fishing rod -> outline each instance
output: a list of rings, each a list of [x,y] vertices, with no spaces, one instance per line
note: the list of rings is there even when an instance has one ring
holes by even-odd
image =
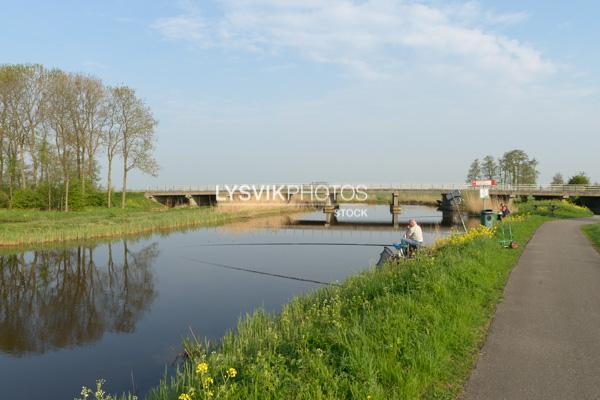
[[[198,263],[217,267],[227,269],[246,272],[274,277],[279,278],[299,281],[324,285],[328,285],[339,286],[339,284],[329,282],[325,282],[316,280],[303,278],[299,277],[273,273],[257,270],[250,268],[241,267],[230,265],[218,263],[211,262],[187,257],[180,257],[186,260]]]
[[[185,246],[186,247],[213,247],[236,246],[374,246],[372,247],[390,246],[390,243],[347,243],[333,242],[329,243],[317,242],[262,242],[258,243],[208,243]]]

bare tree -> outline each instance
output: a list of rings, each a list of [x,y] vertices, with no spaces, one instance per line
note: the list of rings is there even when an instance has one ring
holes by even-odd
[[[104,111],[103,109],[105,96],[105,89],[100,80],[92,77],[86,77],[83,81],[83,88],[85,100],[83,110],[85,125],[85,148],[87,152],[87,178],[93,183],[95,176],[95,168],[96,164],[95,155],[102,143],[103,125],[105,124]]]
[[[5,67],[0,67],[0,186],[4,186],[4,182],[5,148],[5,144],[8,133],[9,122],[7,106],[6,106],[8,95]]]
[[[48,88],[48,121],[54,133],[55,143],[58,156],[62,169],[65,195],[64,200],[64,210],[69,212],[69,187],[71,160],[72,154],[76,149],[77,142],[75,130],[70,113],[74,99],[74,92],[72,78],[64,72],[58,70],[54,70],[49,73]]]
[[[469,183],[473,180],[476,180],[481,178],[481,165],[479,159],[475,159],[471,164],[467,175],[466,182]]]
[[[564,183],[564,179],[561,173],[556,173],[553,177],[551,183],[551,184],[556,185],[563,185]]]
[[[123,137],[120,130],[117,105],[117,96],[116,89],[112,88],[108,88],[104,101],[103,110],[103,133],[102,137],[104,147],[106,151],[107,161],[107,204],[108,208],[112,208],[112,168],[114,157],[120,149]]]
[[[121,208],[125,208],[127,184],[127,175],[131,170],[136,169],[155,176],[158,170],[158,166],[155,160],[152,156],[152,152],[154,145],[154,129],[157,123],[152,114],[151,110],[146,106],[142,100],[137,97],[134,90],[126,86],[121,86],[113,90],[117,118],[121,140],[120,146],[123,163],[123,182],[121,204]]]
[[[75,142],[76,146],[75,151],[78,177],[81,185],[82,194],[85,194],[85,185],[87,180],[93,182],[95,176],[94,172],[95,162],[95,155],[101,142],[101,137],[103,120],[102,115],[102,109],[104,94],[104,88],[101,81],[95,78],[79,74],[72,75],[73,86],[75,91],[73,103],[70,106],[69,111],[75,131]]]
[[[2,104],[2,137],[6,142],[5,146],[3,145],[7,163],[7,171],[9,179],[9,208],[12,207],[13,195],[16,184],[19,182],[19,176],[17,173],[17,163],[21,166],[20,171],[20,186],[24,187],[25,174],[24,157],[21,158],[22,163],[19,163],[19,149],[23,150],[22,154],[24,154],[24,138],[19,107],[23,93],[23,87],[22,80],[23,76],[21,67],[13,65],[5,65],[0,68],[0,101]],[[3,156],[3,165],[4,163],[4,154]]]
[[[496,178],[498,172],[498,168],[493,156],[489,155],[488,155],[483,158],[481,166],[482,172],[482,176],[486,179],[492,179]]]
[[[28,65],[23,67],[22,74],[23,81],[21,101],[19,107],[23,132],[23,137],[29,149],[29,153],[32,163],[32,183],[34,187],[38,184],[39,157],[39,141],[40,129],[44,120],[45,88],[46,73],[42,65]],[[24,163],[24,154],[22,154],[21,159]]]

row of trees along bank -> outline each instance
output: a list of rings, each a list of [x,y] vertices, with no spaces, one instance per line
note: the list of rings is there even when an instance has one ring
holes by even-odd
[[[135,169],[155,175],[159,167],[152,156],[155,137],[154,132],[157,122],[148,106],[138,97],[132,88],[125,86],[114,87],[106,86],[96,77],[54,69],[49,70],[40,65],[0,65],[0,207],[29,207],[64,210],[90,205],[106,205],[111,208],[113,161],[119,156],[123,165],[123,180],[121,207],[125,206],[128,173]],[[98,191],[100,157],[105,157],[107,168],[107,195]]]
[[[537,168],[538,162],[535,158],[531,158],[522,150],[517,149],[506,152],[497,160],[491,155],[484,156],[482,160],[476,159],[472,162],[467,175],[466,181],[468,184],[471,180],[484,179],[496,179],[499,183],[515,185],[520,184],[535,184],[539,175]]]

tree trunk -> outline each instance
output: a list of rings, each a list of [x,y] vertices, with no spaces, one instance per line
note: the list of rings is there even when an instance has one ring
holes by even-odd
[[[0,137],[0,187],[2,187],[3,189],[4,183],[4,141],[3,137]]]
[[[111,198],[112,194],[112,157],[108,156],[108,164],[107,185],[107,189],[108,195],[107,202],[108,208],[111,208],[112,204]]]
[[[12,209],[13,199],[13,190],[14,180],[12,172],[10,175],[9,173],[9,201],[8,208],[11,209]]]
[[[90,153],[88,153],[88,176],[89,180],[92,185],[90,186],[93,186],[94,178],[94,155]]]
[[[38,179],[38,162],[37,157],[33,156],[33,152],[31,156],[32,162],[32,182],[33,188],[36,188],[37,187]]]
[[[126,196],[126,189],[127,171],[127,167],[126,160],[124,160],[123,179],[122,193],[121,200],[121,208],[123,209],[125,208]]]
[[[64,206],[65,204],[65,212],[68,212],[69,210],[68,199],[69,201],[69,177],[68,173],[66,173],[65,178],[65,201]]]
[[[86,200],[85,199],[85,176],[84,169],[82,169],[81,178],[80,184],[81,188],[82,199],[85,205]]]
[[[81,188],[82,198],[85,198],[85,188],[84,169],[85,151],[82,149],[78,149],[76,153],[77,153],[77,164],[78,176],[80,183]]]
[[[9,157],[8,162],[9,184],[9,209],[12,209],[13,203],[13,198],[14,190],[17,179],[16,175],[17,151],[15,145],[11,146],[9,143]]]
[[[20,173],[20,180],[21,178],[20,187],[23,189],[27,188],[26,187],[25,165],[24,145],[22,143],[20,146],[20,159],[19,163]]]
[[[42,164],[41,169],[41,173],[44,175],[47,186],[48,204],[48,210],[49,212],[52,208],[52,200],[51,185],[50,176],[47,170],[46,170],[44,174],[44,167]]]
[[[48,189],[48,210],[49,212],[52,208],[52,205],[51,190],[50,182],[48,179],[47,183]]]

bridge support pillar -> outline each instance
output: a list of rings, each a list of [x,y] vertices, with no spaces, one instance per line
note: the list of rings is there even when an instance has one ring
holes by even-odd
[[[186,195],[186,199],[188,200],[188,203],[190,207],[198,207],[198,204],[193,196],[194,195]]]
[[[394,228],[398,227],[398,217],[401,212],[401,207],[399,204],[399,193],[397,192],[393,192],[392,195],[392,200],[390,204],[390,211],[392,215],[392,224]]]
[[[325,204],[323,208],[323,212],[325,213],[326,220],[325,225],[328,226],[337,222],[336,212],[339,207],[337,204],[336,198],[334,193],[330,193],[326,200]]]
[[[442,221],[441,226],[451,227],[456,225],[460,225],[462,222],[460,213],[454,210],[442,210]]]

